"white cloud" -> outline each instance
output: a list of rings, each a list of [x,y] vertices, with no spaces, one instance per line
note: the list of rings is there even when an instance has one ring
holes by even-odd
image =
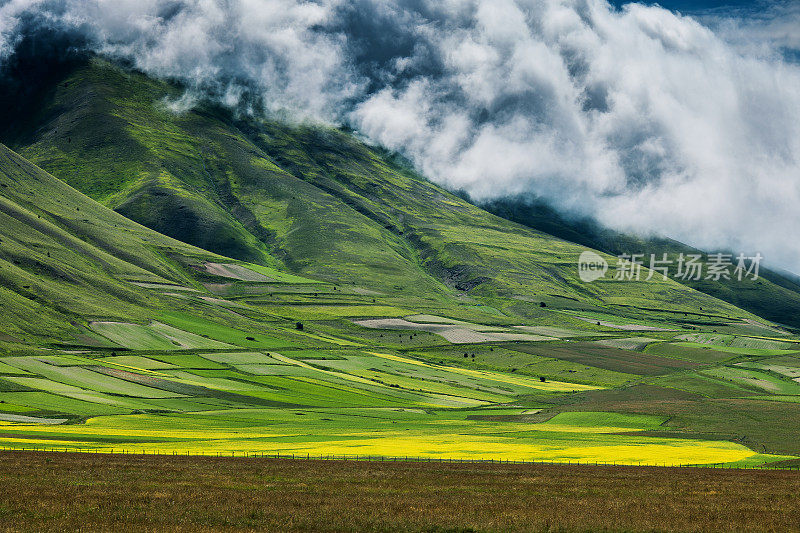
[[[406,87],[367,97],[351,115],[364,133],[389,147],[405,151],[430,177],[454,187],[464,188],[478,198],[532,191],[569,210],[594,216],[615,228],[665,234],[705,248],[725,247],[762,252],[774,263],[800,271],[800,243],[787,238],[786,228],[800,229],[800,68],[775,58],[749,54],[696,21],[659,8],[634,5],[616,12],[600,1],[520,2],[513,8],[486,9],[482,3],[451,32],[430,43],[445,67],[433,76],[420,77]],[[389,127],[395,114],[406,115],[422,109],[415,119],[414,134]],[[461,117],[454,140],[449,140],[454,117]],[[430,88],[422,93],[416,88],[423,82]],[[380,98],[380,110],[372,105]]]

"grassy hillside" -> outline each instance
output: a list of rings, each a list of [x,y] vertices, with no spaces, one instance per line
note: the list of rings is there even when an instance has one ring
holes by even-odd
[[[699,250],[674,240],[661,238],[644,238],[615,232],[589,220],[568,220],[542,202],[516,198],[507,198],[486,203],[483,207],[495,214],[558,237],[614,255],[635,253],[654,254],[660,259],[665,252],[670,260],[676,261],[679,254],[703,254]],[[675,279],[680,283],[765,318],[800,330],[800,281],[797,276],[768,269],[761,266],[758,280],[691,280]]]
[[[556,306],[576,301],[591,305],[658,307],[680,312],[702,308],[713,315],[750,317],[732,306],[671,282],[582,284],[577,277],[577,258],[583,247],[493,216],[423,179],[344,132],[322,127],[296,126],[234,117],[227,111],[208,105],[183,113],[170,112],[169,105],[182,94],[179,89],[95,58],[67,71],[36,96],[29,115],[8,117],[5,140],[31,161],[105,205],[150,228],[216,253],[269,266],[285,265],[291,271],[332,282],[359,286],[376,292],[448,298],[460,293],[516,316],[533,316],[540,301]]]
[[[166,305],[163,300],[141,291],[133,282],[170,284],[194,286],[196,282],[188,275],[184,260],[213,260],[216,256],[161,235],[137,224],[99,205],[0,145],[0,281],[4,304],[0,309],[5,336],[27,341],[57,339],[87,333],[73,323],[88,317],[126,316],[130,318],[141,317],[146,311]]]
[[[32,347],[52,344],[84,346],[113,346],[86,328],[91,321],[124,320],[147,321],[166,309],[187,308],[184,294],[206,292],[203,282],[228,279],[216,275],[208,265],[226,264],[233,269],[240,268],[264,280],[279,281],[285,278],[307,284],[316,282],[264,267],[256,267],[261,274],[242,267],[236,262],[165,236],[138,224],[99,204],[37,167],[4,146],[0,145],[0,285],[5,305],[0,308],[1,342]],[[225,311],[196,311],[224,319]]]
[[[164,99],[180,96],[178,89],[94,58],[63,73],[7,117],[4,137],[63,181],[6,147],[0,147],[0,415],[2,445],[192,453],[250,452],[477,458],[664,464],[759,464],[790,460],[800,453],[791,421],[800,416],[799,339],[740,309],[673,281],[580,283],[575,263],[583,247],[496,217],[435,186],[345,132],[318,127],[243,120],[208,105],[179,115],[167,110]]]

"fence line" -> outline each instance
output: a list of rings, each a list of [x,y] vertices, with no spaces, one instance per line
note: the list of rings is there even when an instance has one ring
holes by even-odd
[[[1,446],[0,451],[7,452],[44,452],[98,454],[140,455],[236,458],[258,458],[304,460],[383,462],[420,462],[456,464],[518,464],[564,466],[619,466],[681,468],[704,468],[746,470],[800,471],[800,465],[733,465],[725,463],[663,463],[649,464],[637,463],[569,460],[565,461],[554,461],[530,459],[453,458],[414,456],[393,456],[346,454],[307,454],[254,451],[224,451],[192,452],[188,450],[184,453],[176,450],[166,451],[139,449],[113,448],[52,447],[38,446],[25,447]]]

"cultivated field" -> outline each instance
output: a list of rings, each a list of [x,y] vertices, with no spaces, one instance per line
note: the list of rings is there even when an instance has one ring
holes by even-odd
[[[773,401],[791,421],[800,406],[800,385],[795,380],[794,345],[746,348],[743,335],[694,334],[691,341],[672,331],[672,322],[649,319],[649,336],[590,325],[559,309],[538,311],[545,326],[525,325],[476,310],[449,308],[442,303],[397,307],[393,299],[358,290],[272,274],[239,263],[203,263],[202,281],[227,281],[225,298],[211,298],[201,289],[183,292],[175,310],[161,311],[138,323],[115,320],[90,320],[84,328],[94,347],[80,339],[51,348],[9,350],[0,362],[0,445],[15,448],[202,455],[285,454],[300,457],[331,456],[526,461],[644,465],[780,465],[798,456],[790,425],[749,425],[746,419],[727,424],[724,416],[712,432],[697,415],[706,401],[736,401],[765,413],[758,402]],[[664,391],[639,395],[634,403],[613,400],[626,391]],[[172,294],[173,288],[138,286],[155,296]],[[396,309],[400,317],[386,317],[386,309]]]

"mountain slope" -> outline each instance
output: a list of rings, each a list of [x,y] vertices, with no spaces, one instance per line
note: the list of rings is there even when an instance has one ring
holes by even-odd
[[[644,238],[623,234],[603,227],[593,221],[585,220],[574,221],[564,218],[544,203],[528,199],[507,198],[486,203],[483,207],[499,216],[576,243],[614,255],[637,253],[643,253],[647,258],[651,253],[660,258],[666,252],[669,259],[676,261],[679,254],[704,254],[700,250],[671,239],[657,238]],[[676,279],[682,284],[737,306],[769,320],[800,329],[800,279],[788,273],[781,273],[761,266],[759,272],[759,279],[704,280]]]
[[[0,220],[0,277],[4,299],[2,322],[8,336],[23,338],[32,333],[58,339],[69,326],[69,322],[85,315],[101,317],[111,315],[114,309],[129,309],[129,316],[154,303],[125,280],[162,283],[187,283],[187,276],[161,254],[168,249],[178,251],[190,249],[185,244],[162,237],[100,206],[34,166],[4,147],[0,145]]]
[[[578,302],[593,306],[661,307],[672,312],[704,311],[722,317],[752,317],[730,305],[672,282],[651,281],[634,285],[614,282],[582,283],[577,278],[577,257],[585,248],[492,215],[417,176],[343,131],[238,118],[229,112],[207,104],[190,111],[176,112],[169,109],[182,94],[180,89],[94,58],[68,71],[26,107],[33,115],[6,112],[4,139],[32,161],[97,200],[148,227],[210,251],[273,266],[283,264],[295,272],[333,282],[362,286],[374,291],[443,299],[465,293],[512,314],[531,315],[540,301],[556,306]]]
[[[33,347],[45,344],[104,344],[86,327],[91,321],[122,320],[147,323],[166,309],[193,308],[195,313],[223,321],[230,320],[227,312],[208,306],[189,306],[176,292],[205,293],[203,282],[223,279],[206,272],[203,266],[208,262],[233,263],[228,259],[162,235],[138,224],[95,202],[37,167],[4,146],[0,144],[0,292],[3,304],[0,308],[0,341]],[[245,316],[238,316],[240,322],[249,323]],[[160,290],[145,290],[149,286]]]

